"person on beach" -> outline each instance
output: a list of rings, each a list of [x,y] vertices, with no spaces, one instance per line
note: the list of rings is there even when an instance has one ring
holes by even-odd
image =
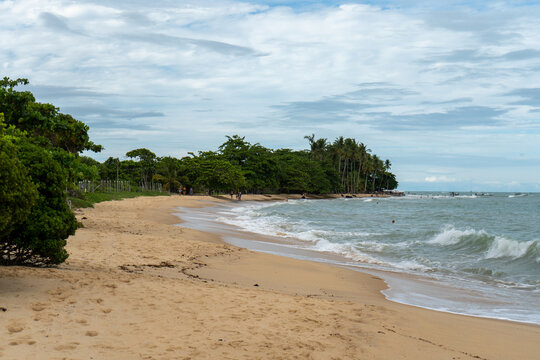
[[[190,187],[189,194],[190,195],[192,196],[193,194],[193,189],[194,188]]]
[[[233,199],[233,195],[234,193],[231,189],[230,194],[231,201]]]
[[[186,195],[186,187],[183,187],[183,195]]]

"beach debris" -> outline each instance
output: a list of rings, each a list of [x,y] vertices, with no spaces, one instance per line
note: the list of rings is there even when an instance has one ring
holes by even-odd
[[[0,311],[5,312],[7,311],[7,308],[3,307],[0,307]]]
[[[259,287],[259,285],[260,284],[256,283],[252,286]]]

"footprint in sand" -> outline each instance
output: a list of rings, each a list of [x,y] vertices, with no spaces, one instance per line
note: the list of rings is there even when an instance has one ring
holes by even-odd
[[[85,335],[90,337],[94,337],[98,335],[98,332],[96,331],[87,331],[85,334]]]
[[[22,332],[24,328],[22,325],[16,323],[14,323],[7,326],[7,329],[10,334]]]
[[[42,311],[42,310],[46,309],[46,304],[40,303],[35,303],[33,304],[32,305],[32,310],[38,312]]]
[[[55,350],[61,351],[66,350],[72,350],[76,349],[79,344],[78,342],[73,342],[71,343],[55,346]]]

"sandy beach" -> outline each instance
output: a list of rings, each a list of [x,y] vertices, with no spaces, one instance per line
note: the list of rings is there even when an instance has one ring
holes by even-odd
[[[78,210],[77,217],[84,225],[68,242],[69,260],[57,268],[0,267],[0,358],[7,359],[488,359],[538,359],[540,355],[540,326],[442,313],[394,303],[385,299],[380,292],[386,285],[382,280],[371,275],[328,265],[257,253],[224,243],[218,235],[176,226],[180,221],[173,213],[175,208],[209,206],[226,198],[168,196],[136,198],[96,204],[94,208]],[[259,197],[243,199],[278,200],[279,196]]]

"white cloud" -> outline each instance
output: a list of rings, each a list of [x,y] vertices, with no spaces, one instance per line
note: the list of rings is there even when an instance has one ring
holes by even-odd
[[[225,1],[171,2],[115,1],[19,0],[0,2],[0,62],[4,76],[29,78],[32,84],[52,89],[40,93],[41,99],[62,107],[115,109],[115,114],[142,113],[161,113],[160,118],[138,119],[138,131],[127,131],[129,140],[119,141],[105,133],[108,120],[112,129],[133,126],[128,117],[85,117],[85,113],[73,114],[97,128],[91,131],[95,142],[104,144],[107,150],[100,157],[120,155],[143,143],[159,154],[178,153],[179,149],[214,148],[223,141],[225,134],[239,133],[266,146],[306,147],[303,136],[311,133],[332,139],[340,135],[356,137],[383,157],[392,159],[399,178],[417,178],[426,173],[435,160],[424,166],[422,156],[431,155],[456,174],[466,172],[470,181],[478,183],[485,177],[504,177],[506,173],[495,167],[522,152],[531,165],[511,170],[522,183],[530,183],[529,177],[540,178],[538,147],[540,104],[523,98],[524,90],[540,82],[540,37],[539,8],[502,5],[480,9],[460,7],[452,13],[431,11],[425,4],[385,8],[370,5],[348,4],[297,9],[285,6],[275,7],[247,2]],[[68,87],[81,96],[59,96],[56,87]],[[444,177],[429,175],[424,181],[442,182]],[[477,166],[464,168],[469,159],[478,159]]]
[[[440,176],[429,176],[425,177],[425,182],[431,183],[440,182],[456,182],[456,179],[448,177],[444,175]]]

